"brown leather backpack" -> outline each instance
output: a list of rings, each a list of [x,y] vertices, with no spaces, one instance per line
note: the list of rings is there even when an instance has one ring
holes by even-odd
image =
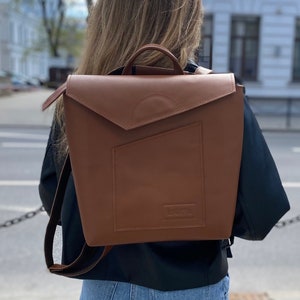
[[[66,83],[45,102],[44,109],[63,93],[67,140],[69,145],[69,154],[61,177],[46,234],[45,249],[47,264],[51,271],[64,275],[73,276],[90,269],[106,254],[110,247],[90,266],[81,271],[78,267],[78,261],[68,266],[53,264],[52,247],[56,224],[59,220],[64,191],[70,171],[72,170],[86,245],[81,256],[78,260],[82,263],[94,247],[133,243],[180,240],[204,240],[227,239],[231,235],[236,203],[243,137],[243,87],[235,84],[234,74],[185,74],[174,56],[166,49],[160,46],[151,44],[143,47],[134,55],[125,67],[122,75],[70,75]],[[172,70],[145,66],[135,66],[138,75],[131,74],[135,59],[146,50],[157,50],[170,58],[174,66]]]

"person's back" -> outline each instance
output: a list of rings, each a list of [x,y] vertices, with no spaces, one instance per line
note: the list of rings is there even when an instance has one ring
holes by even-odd
[[[109,253],[84,279],[81,299],[181,299],[228,299],[229,283],[227,258],[228,252],[228,242],[222,240],[212,241],[170,242],[148,243],[115,246]],[[106,74],[116,69],[115,74],[121,73],[120,67],[124,66],[134,52],[144,44],[155,43],[163,45],[177,57],[181,66],[192,73],[201,71],[188,62],[194,59],[195,52],[199,45],[203,12],[201,0],[98,0],[89,19],[87,44],[76,74]],[[275,166],[256,121],[246,101],[245,103],[245,127],[239,191],[239,198],[244,197],[242,203],[238,200],[233,235],[248,239],[262,239],[277,221],[288,209],[288,203]],[[67,144],[64,128],[63,107],[62,102],[58,102],[43,166],[40,185],[40,194],[46,210],[50,211],[63,160],[67,152]],[[67,264],[73,261],[79,253],[84,242],[73,179],[71,175],[66,193],[61,221],[63,232],[63,263]],[[250,232],[244,206],[245,200],[253,210],[261,209],[255,205],[260,202],[275,203],[276,209],[269,211],[271,217],[264,221],[261,214],[257,214],[257,233],[255,237]],[[137,63],[152,66],[168,67],[171,63],[156,52],[151,52],[141,57]],[[250,191],[254,185],[256,192]]]

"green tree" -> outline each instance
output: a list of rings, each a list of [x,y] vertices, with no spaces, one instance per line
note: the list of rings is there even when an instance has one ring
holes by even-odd
[[[41,8],[42,14],[42,18],[47,37],[48,41],[49,48],[51,55],[55,57],[59,57],[59,50],[61,43],[61,37],[62,29],[64,24],[66,8],[65,0],[56,0],[56,7],[49,7],[49,1],[43,0],[38,0]]]
[[[55,57],[59,57],[59,51],[61,39],[61,34],[65,19],[66,11],[66,5],[65,0],[14,0],[13,3],[15,3],[18,10],[24,6],[33,6],[37,4],[40,8],[41,12],[43,26],[46,32],[47,42],[51,56]],[[40,47],[40,44],[35,47]]]
[[[61,32],[61,37],[60,48],[67,52],[68,54],[75,58],[79,56],[81,52],[83,44],[85,31],[85,21],[73,18],[67,18]]]
[[[60,57],[60,50],[66,50],[70,54],[76,57],[82,44],[84,26],[80,20],[74,20],[66,17],[66,12],[67,8],[66,0],[13,0],[19,5],[23,4],[30,5],[38,4],[40,8],[42,19],[42,24],[46,34],[46,39],[49,51],[52,57]],[[45,43],[44,39],[40,39],[32,48],[31,50],[41,50]],[[93,0],[86,0],[87,8],[89,12],[93,4]],[[74,5],[71,0],[70,5]]]

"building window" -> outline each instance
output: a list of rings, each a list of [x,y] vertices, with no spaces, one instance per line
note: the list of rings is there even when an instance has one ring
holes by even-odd
[[[202,28],[202,34],[201,41],[197,56],[198,64],[202,66],[207,68],[211,68],[212,66],[212,51],[213,31],[213,17],[209,15],[204,17],[204,22]]]
[[[240,17],[232,17],[231,41],[230,64],[230,70],[236,74],[240,79],[250,81],[257,81],[258,65],[259,37],[259,33],[260,21],[259,17],[242,16]]]
[[[17,38],[17,43],[18,45],[22,45],[23,43],[23,27],[24,29],[23,25],[19,24],[21,25],[18,25]]]
[[[299,82],[300,80],[300,18],[299,18],[297,19],[296,20],[296,24],[295,39],[294,52],[293,71],[293,81],[295,81]]]
[[[9,25],[9,29],[10,41],[13,45],[16,41],[15,34],[15,26],[14,22],[10,22]]]

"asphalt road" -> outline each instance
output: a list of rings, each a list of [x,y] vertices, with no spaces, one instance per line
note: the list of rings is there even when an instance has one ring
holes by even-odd
[[[272,299],[277,300],[300,300],[300,242],[299,238],[300,226],[300,222],[280,229],[274,228],[264,241],[260,242],[252,242],[236,239],[235,244],[232,248],[234,257],[230,262],[231,286],[233,291],[241,291],[268,292]],[[285,220],[300,215],[300,133],[282,133],[270,132],[264,134],[276,163],[291,205],[291,210],[282,218]]]
[[[8,228],[0,228],[1,243],[0,252],[0,299],[18,299],[22,300],[49,299],[77,299],[80,289],[80,282],[51,275],[46,269],[43,254],[43,240],[45,228],[48,218],[44,212],[29,220],[24,221],[21,223]],[[35,209],[41,205],[37,190],[37,186],[48,133],[48,129],[26,129],[5,127],[4,129],[0,129],[0,159],[1,163],[0,174],[0,223]]]
[[[1,245],[0,250],[0,300],[29,300],[45,299],[58,300],[78,299],[80,288],[80,281],[59,277],[48,273],[45,266],[43,254],[43,240],[45,228],[48,218],[44,212],[32,218],[16,225],[6,228],[0,228]],[[230,261],[231,290],[235,292],[267,292],[275,300],[300,300],[300,242],[299,238],[300,222],[281,229],[274,228],[268,237],[262,242],[250,242],[237,239],[232,249],[234,256]],[[37,191],[38,180],[46,143],[48,128],[32,127],[0,126],[0,224],[7,220],[16,217],[41,206]],[[300,215],[300,133],[280,133],[272,132],[265,135],[277,164],[288,195],[291,201],[292,209],[283,219]]]

